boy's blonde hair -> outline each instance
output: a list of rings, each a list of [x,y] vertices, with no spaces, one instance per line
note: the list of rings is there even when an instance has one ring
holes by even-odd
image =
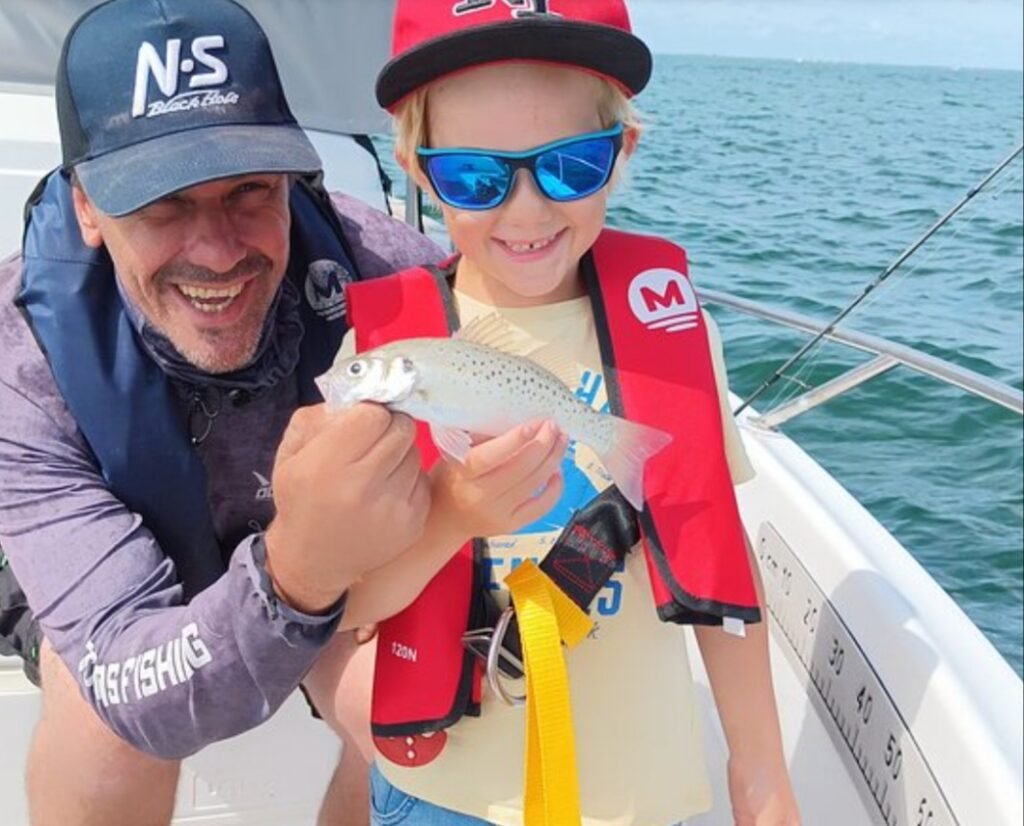
[[[415,152],[421,146],[429,146],[429,129],[427,101],[430,88],[429,84],[416,90],[397,106],[394,113],[395,153],[402,163],[411,168],[416,166]],[[598,78],[600,85],[598,109],[602,129],[609,128],[616,123],[621,123],[626,130],[640,131],[641,126],[638,114],[630,98],[616,85],[604,78]],[[617,180],[619,169],[618,163],[611,183]]]

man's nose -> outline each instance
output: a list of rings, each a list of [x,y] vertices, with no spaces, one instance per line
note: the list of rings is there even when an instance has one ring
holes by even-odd
[[[228,212],[222,208],[208,208],[197,211],[189,229],[191,236],[186,245],[188,258],[191,263],[218,273],[224,273],[229,271],[247,256],[248,250]]]

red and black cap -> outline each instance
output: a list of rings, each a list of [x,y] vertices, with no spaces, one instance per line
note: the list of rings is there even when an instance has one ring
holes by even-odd
[[[379,104],[389,110],[415,90],[450,73],[485,64],[514,60],[542,62],[584,69],[613,81],[629,95],[638,94],[648,82],[653,65],[649,48],[633,34],[624,0],[397,0],[394,23],[392,58],[377,77],[376,93]]]

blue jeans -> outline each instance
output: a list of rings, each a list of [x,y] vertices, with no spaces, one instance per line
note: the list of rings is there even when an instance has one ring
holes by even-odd
[[[384,776],[375,764],[371,767],[370,778],[370,792],[371,826],[487,826],[488,822],[483,820],[436,806],[426,801],[407,794],[393,786]]]
[[[392,785],[383,775],[375,763],[371,767],[370,777],[371,793],[371,826],[488,826],[489,822],[470,816],[445,809],[404,793]],[[681,822],[675,826],[687,826]]]

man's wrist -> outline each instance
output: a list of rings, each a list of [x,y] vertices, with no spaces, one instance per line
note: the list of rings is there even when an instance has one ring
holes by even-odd
[[[273,524],[263,536],[265,556],[264,567],[275,597],[294,610],[312,616],[322,616],[337,612],[343,604],[351,583],[340,589],[326,589],[300,584],[297,577],[292,576],[287,566],[273,550]]]

